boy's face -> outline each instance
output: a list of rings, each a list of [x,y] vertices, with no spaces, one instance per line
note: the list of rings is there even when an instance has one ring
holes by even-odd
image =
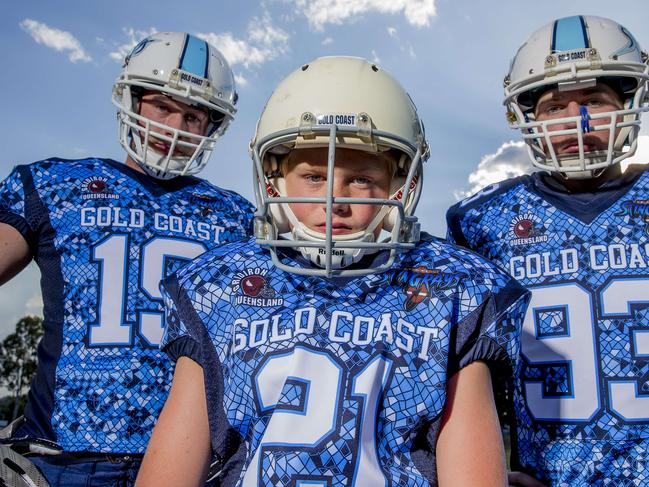
[[[622,101],[615,91],[605,84],[599,83],[594,87],[568,91],[560,91],[555,88],[544,93],[539,99],[535,108],[535,117],[538,122],[569,117],[580,117],[580,110],[582,106],[586,108],[589,115],[620,110],[623,105]],[[558,135],[550,137],[555,153],[558,157],[579,154],[578,141],[576,133],[566,135]],[[602,151],[607,149],[609,138],[609,130],[587,132],[583,134],[584,152]],[[559,123],[547,126],[550,133],[554,131],[576,129],[575,121],[568,123]],[[611,120],[607,117],[588,121],[591,127],[610,124]],[[543,140],[542,145],[549,156],[547,143]]]
[[[143,117],[169,127],[201,136],[205,135],[210,122],[209,115],[206,109],[195,107],[173,99],[159,92],[149,91],[143,94],[140,100],[139,114]],[[151,125],[152,138],[148,141],[150,146],[155,152],[165,155],[169,152],[170,142],[154,137],[157,132],[173,138],[173,134],[160,127]],[[191,156],[196,148],[178,145],[174,149],[174,156]],[[187,137],[180,136],[180,140],[189,141]],[[199,143],[195,138],[189,142]]]
[[[336,157],[334,170],[333,197],[366,198],[388,199],[392,175],[386,158],[366,151],[340,148],[336,150]],[[325,197],[327,192],[327,160],[328,150],[323,148],[293,150],[290,154],[285,176],[287,197]],[[333,235],[349,234],[365,230],[380,209],[382,205],[334,203],[332,219]],[[291,203],[290,207],[297,219],[310,229],[323,234],[326,232],[326,203]],[[380,224],[377,228],[377,235],[381,228]]]

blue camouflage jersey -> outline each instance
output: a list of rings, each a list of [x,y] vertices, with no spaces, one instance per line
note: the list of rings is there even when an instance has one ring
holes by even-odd
[[[0,184],[0,221],[16,228],[26,240],[41,271],[45,334],[38,350],[39,369],[30,389],[25,415],[27,422],[17,435],[44,438],[57,442],[67,451],[143,453],[158,414],[167,396],[172,363],[158,348],[164,326],[163,305],[158,285],[161,279],[206,250],[248,235],[252,213],[251,204],[235,193],[223,190],[197,178],[186,177],[157,181],[116,161],[97,159],[70,160],[50,159],[29,165],[17,166],[6,180]]]
[[[389,272],[356,278],[306,277],[276,269],[268,252],[255,244],[227,245],[204,254],[162,284],[168,322],[162,345],[174,359],[186,355],[204,367],[212,447],[223,468],[218,480],[220,486],[383,486],[436,485],[435,444],[449,376],[476,359],[511,367],[518,353],[519,333],[528,295],[518,283],[479,256],[427,235],[414,250],[399,256]],[[283,257],[294,265],[309,265],[287,251]]]
[[[449,238],[499,264],[533,292],[523,328],[522,340],[522,370],[514,385],[513,465],[553,485],[587,486],[594,485],[649,485],[649,172],[643,168],[631,167],[622,178],[607,183],[596,193],[569,193],[543,172],[517,178],[487,187],[477,194],[452,207],[447,214]]]

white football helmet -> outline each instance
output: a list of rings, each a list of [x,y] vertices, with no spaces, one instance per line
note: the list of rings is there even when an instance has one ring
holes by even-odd
[[[422,163],[429,155],[423,127],[411,98],[395,79],[373,63],[361,58],[336,56],[319,58],[293,72],[279,84],[267,102],[258,122],[255,136],[251,143],[256,199],[258,208],[255,219],[255,234],[260,245],[269,247],[275,265],[285,270],[305,275],[348,276],[367,274],[384,270],[391,266],[398,251],[412,248],[419,239],[419,225],[414,213],[421,191],[423,179]],[[333,197],[333,181],[337,147],[378,153],[388,150],[398,155],[389,199]],[[292,150],[309,147],[328,147],[327,193],[323,198],[286,197],[284,176],[281,172],[280,159]],[[365,230],[348,235],[334,235],[332,228],[332,208],[335,203],[351,204],[372,204],[382,206],[377,215]],[[288,204],[301,202],[326,204],[326,233],[315,232],[298,220]],[[294,247],[319,268],[298,268],[283,263],[277,253],[277,247]],[[362,268],[346,269],[367,254],[386,248],[391,251],[385,264],[370,269]],[[377,243],[375,236],[378,227],[391,234]]]
[[[521,46],[511,63],[510,70],[504,81],[505,99],[510,127],[521,130],[534,166],[541,169],[560,173],[569,178],[585,178],[597,176],[605,168],[633,155],[636,149],[641,113],[648,110],[647,83],[649,76],[648,54],[642,50],[633,36],[626,28],[609,19],[593,16],[574,16],[559,19],[539,29]],[[606,83],[620,95],[624,103],[622,110],[591,114],[582,109],[582,116],[548,120],[540,122],[535,120],[534,109],[538,99],[546,90],[557,88],[560,92],[592,87],[598,82]],[[583,134],[590,131],[610,131],[607,150],[584,152]],[[576,135],[580,152],[568,156],[557,156],[551,136]],[[590,120],[604,120],[607,122],[591,126]],[[567,129],[553,130],[555,125],[563,125]]]
[[[114,84],[112,101],[118,107],[119,133],[120,143],[131,157],[150,175],[159,179],[168,179],[178,176],[195,174],[202,170],[208,160],[215,143],[224,132],[234,117],[237,98],[233,74],[226,60],[218,50],[205,41],[186,33],[171,32],[153,34],[139,42],[125,58],[122,72]],[[185,104],[206,108],[210,115],[210,124],[206,134],[198,135],[161,124],[139,115],[139,98],[145,90],[157,91]],[[148,143],[152,136],[169,144],[168,153],[158,153]],[[187,156],[174,155],[174,150],[179,147],[188,148],[191,155]],[[162,129],[164,134],[152,130],[153,128]]]

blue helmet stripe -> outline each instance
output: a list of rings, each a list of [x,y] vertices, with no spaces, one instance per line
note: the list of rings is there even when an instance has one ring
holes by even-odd
[[[208,46],[206,42],[193,36],[188,34],[186,37],[185,45],[180,59],[179,66],[180,69],[201,77],[206,78],[207,76],[208,59],[209,51]]]
[[[580,49],[584,49],[589,47],[588,37],[584,20],[582,16],[573,16],[557,20],[554,25],[552,43],[552,53]]]

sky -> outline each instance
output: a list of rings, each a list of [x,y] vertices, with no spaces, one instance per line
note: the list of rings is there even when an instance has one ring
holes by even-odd
[[[123,57],[142,37],[157,31],[186,31],[209,41],[222,51],[234,69],[239,94],[238,113],[201,176],[222,187],[232,189],[252,199],[252,167],[247,148],[263,105],[275,86],[293,70],[321,55],[350,55],[363,57],[375,62],[396,77],[412,97],[425,124],[432,154],[424,170],[424,191],[417,210],[423,229],[436,235],[445,235],[445,209],[484,185],[532,170],[518,134],[507,127],[502,99],[502,82],[514,53],[533,31],[557,18],[585,13],[612,18],[629,29],[644,48],[649,49],[649,6],[646,0],[546,0],[537,2],[514,0],[483,1],[479,0],[192,0],[177,3],[166,0],[95,0],[31,0],[27,2],[7,2],[0,17],[0,57],[4,71],[0,79],[0,143],[4,153],[0,160],[0,180],[7,176],[14,166],[54,156],[71,159],[93,156],[125,160],[117,135],[116,110],[110,102],[112,83],[119,74]],[[12,331],[18,319],[26,314],[42,314],[38,268],[33,264],[0,289],[0,339]],[[649,119],[647,115],[636,157],[637,162],[649,162]]]

